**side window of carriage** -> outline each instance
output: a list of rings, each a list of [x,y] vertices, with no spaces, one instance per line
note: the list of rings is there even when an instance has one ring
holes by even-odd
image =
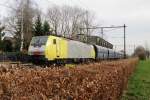
[[[53,44],[56,44],[56,39],[53,39]]]

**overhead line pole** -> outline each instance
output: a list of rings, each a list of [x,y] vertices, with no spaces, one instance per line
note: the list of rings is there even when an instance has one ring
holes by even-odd
[[[121,28],[125,26],[112,26],[110,27],[88,27],[89,30],[90,29],[95,29],[104,28],[102,29],[107,28]],[[87,28],[79,28],[82,29],[87,29]]]
[[[124,58],[126,58],[126,27],[128,27],[124,24],[123,26],[117,26],[103,27],[92,27],[84,28],[80,28],[80,33],[82,29],[88,29],[86,30],[93,29],[101,29],[102,39],[104,34],[104,29],[107,28],[107,29],[110,28],[124,28]]]
[[[102,31],[104,31],[102,27],[101,29],[102,39],[104,36],[104,32]]]
[[[126,25],[124,24],[123,28],[124,26],[124,58],[126,58]]]

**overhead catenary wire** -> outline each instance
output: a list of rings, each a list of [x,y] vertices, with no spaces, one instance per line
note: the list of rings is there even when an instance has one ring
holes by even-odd
[[[123,38],[124,42],[124,58],[126,58],[126,27],[128,27],[124,24],[123,26],[117,26],[103,27],[95,26],[97,27],[92,27],[82,28],[84,27],[80,28],[80,30],[87,29],[87,30],[92,29],[101,29],[102,38],[103,38],[104,30],[105,29],[118,29],[116,28],[120,29],[118,28],[123,28],[123,31],[124,35],[123,33],[124,40]]]
[[[104,30],[105,33],[108,32],[114,31],[119,29],[117,28],[114,29],[108,30]]]

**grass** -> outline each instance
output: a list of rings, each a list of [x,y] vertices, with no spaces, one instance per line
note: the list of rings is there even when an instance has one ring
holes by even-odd
[[[126,90],[125,93],[122,98],[122,100],[150,100],[150,60],[145,60],[147,61],[140,61],[140,63],[139,63],[135,72],[131,78],[129,80],[127,92]]]

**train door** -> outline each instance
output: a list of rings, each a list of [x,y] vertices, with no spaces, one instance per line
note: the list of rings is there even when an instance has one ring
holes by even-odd
[[[61,50],[60,39],[57,39],[56,42],[56,56],[58,59],[61,55]]]
[[[93,44],[95,53],[95,59],[99,58],[98,57],[98,51],[96,46],[94,45]]]
[[[110,54],[109,49],[108,51],[108,57],[107,57],[109,60]]]

